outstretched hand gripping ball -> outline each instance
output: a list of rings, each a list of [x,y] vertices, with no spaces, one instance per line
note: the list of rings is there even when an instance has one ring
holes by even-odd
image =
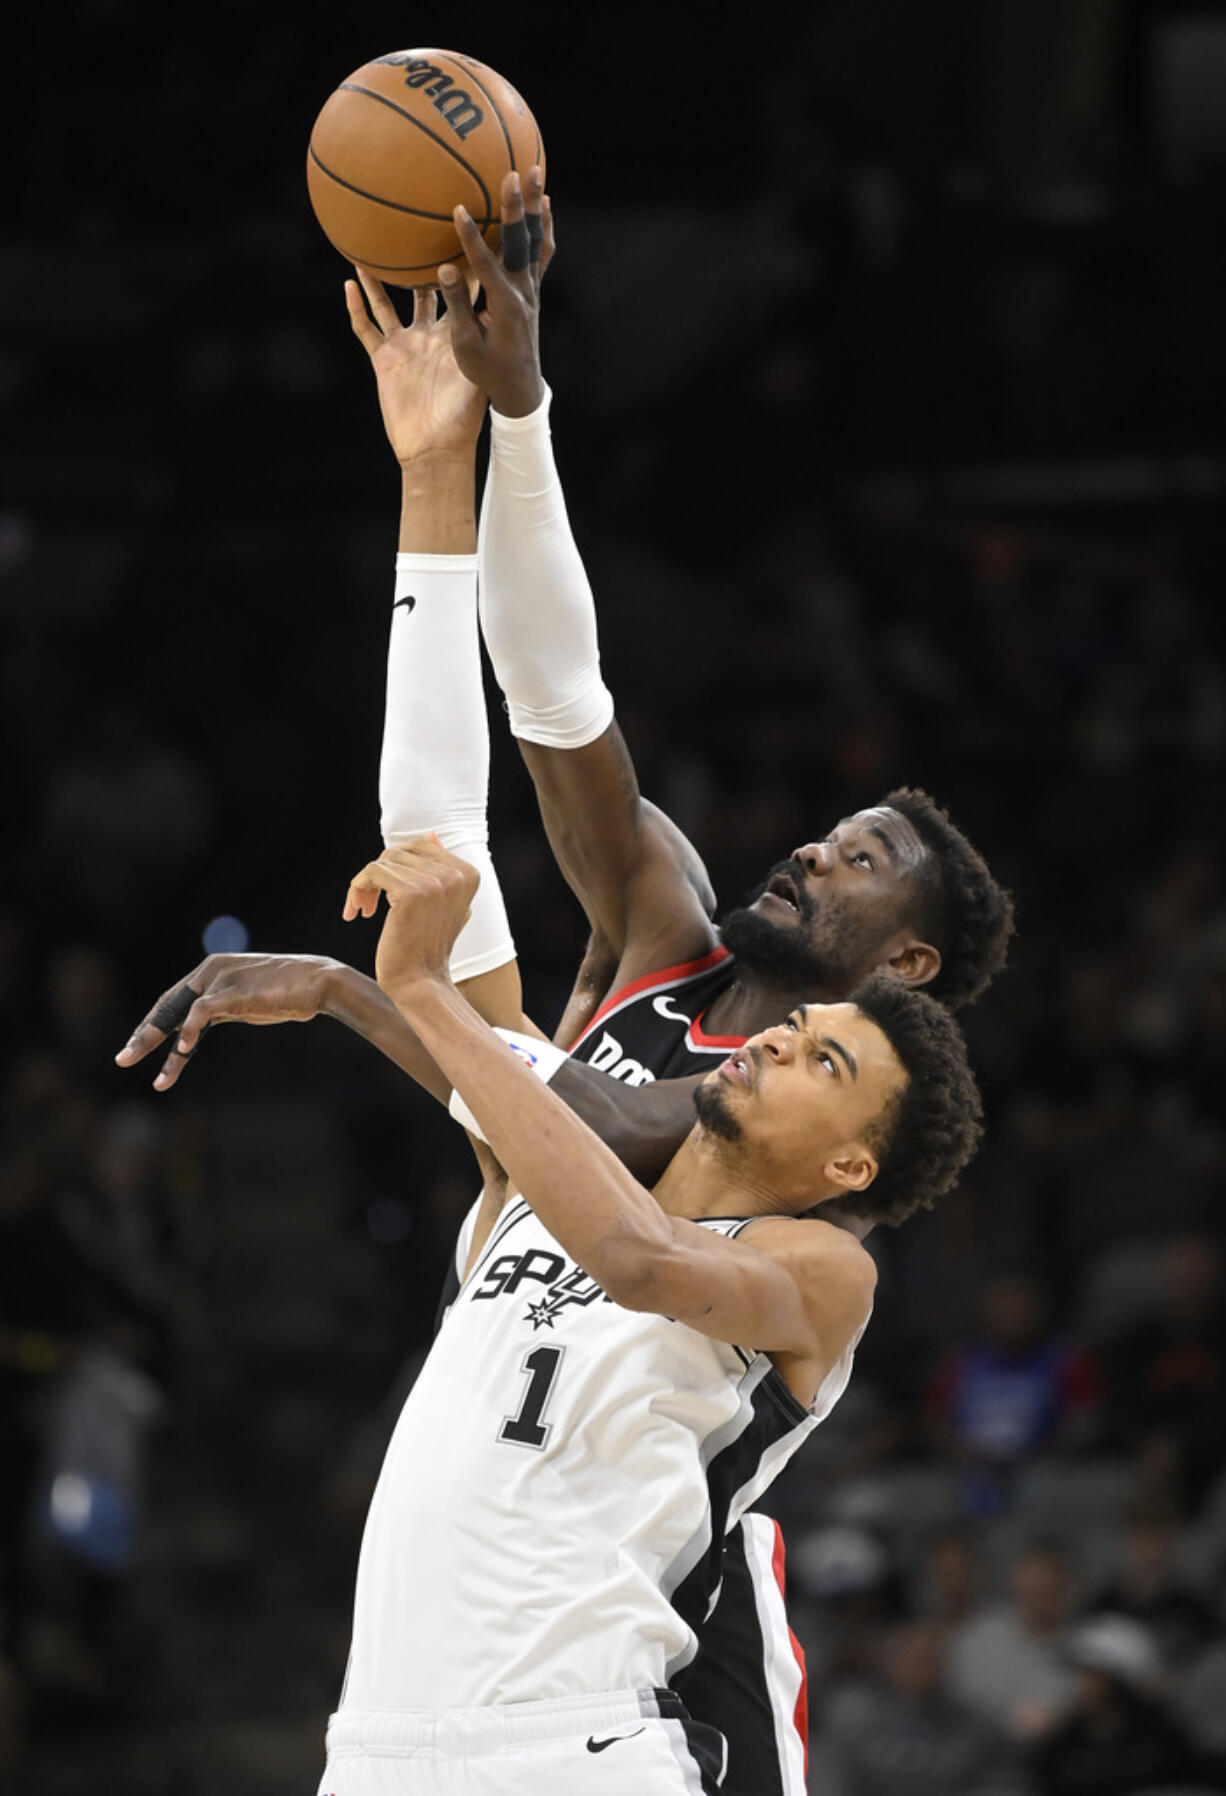
[[[364,265],[386,283],[409,287],[435,284],[438,263],[458,259],[461,253],[451,214],[462,203],[495,251],[499,240],[499,193],[504,174],[546,162],[534,116],[511,84],[489,67],[459,52],[415,48],[378,57],[352,73],[326,101],[313,128],[306,162],[311,203],[325,234],[347,261]]]

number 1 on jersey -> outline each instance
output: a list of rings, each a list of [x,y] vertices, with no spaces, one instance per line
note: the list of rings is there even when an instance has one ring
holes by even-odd
[[[520,1369],[529,1376],[528,1386],[517,1414],[504,1420],[498,1436],[500,1440],[540,1450],[545,1446],[552,1428],[552,1424],[543,1424],[541,1419],[553,1387],[564,1352],[561,1346],[537,1346],[524,1354]]]

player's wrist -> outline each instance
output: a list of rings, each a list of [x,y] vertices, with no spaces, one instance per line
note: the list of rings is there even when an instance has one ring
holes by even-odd
[[[490,396],[491,414],[495,429],[508,423],[513,424],[530,420],[547,408],[551,393],[538,368],[532,375],[509,384]]]
[[[312,969],[310,996],[316,1016],[326,1016],[334,1020],[347,1021],[355,999],[359,997],[363,985],[369,984],[362,975],[343,963],[329,958],[320,957]]]
[[[416,1021],[439,1015],[453,1004],[457,996],[448,968],[422,962],[399,968],[392,974],[381,973],[378,978],[379,988],[405,1017]]]
[[[469,444],[462,447],[420,447],[397,452],[396,458],[403,477],[411,474],[418,482],[437,481],[445,486],[466,484],[470,486],[475,482],[475,462],[478,437],[474,436]]]
[[[477,531],[474,464],[472,458],[429,455],[401,463],[401,508],[398,547],[403,553],[466,554],[475,552]]]

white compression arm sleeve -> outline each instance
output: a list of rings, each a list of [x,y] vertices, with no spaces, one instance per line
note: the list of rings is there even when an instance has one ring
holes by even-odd
[[[551,1082],[558,1069],[569,1057],[566,1051],[523,1030],[509,1030],[498,1027],[493,1032],[507,1044],[541,1081],[547,1084]],[[470,1108],[457,1090],[453,1089],[449,1103],[449,1114],[471,1134],[488,1145],[485,1137]]]
[[[528,417],[512,419],[491,411],[491,453],[479,533],[481,627],[499,685],[506,697],[512,733],[521,738],[553,747],[577,748],[597,738],[613,720],[613,699],[602,681],[593,595],[571,531],[553,455],[549,422],[550,392]]]
[[[482,682],[476,602],[476,557],[401,553],[397,557],[380,781],[383,840],[390,845],[434,830],[445,847],[476,866],[481,877],[470,916],[454,946],[449,970],[456,981],[487,972],[516,957],[500,887],[489,855],[486,810],[489,767],[489,738]]]

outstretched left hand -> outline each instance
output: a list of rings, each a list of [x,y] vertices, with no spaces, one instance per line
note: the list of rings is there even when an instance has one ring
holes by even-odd
[[[346,303],[353,332],[367,352],[375,374],[382,417],[393,452],[403,469],[426,457],[473,457],[484,418],[485,394],[457,367],[448,320],[440,316],[438,288],[429,287],[414,290],[412,322],[405,326],[381,281],[359,266],[358,279],[345,282]]]

